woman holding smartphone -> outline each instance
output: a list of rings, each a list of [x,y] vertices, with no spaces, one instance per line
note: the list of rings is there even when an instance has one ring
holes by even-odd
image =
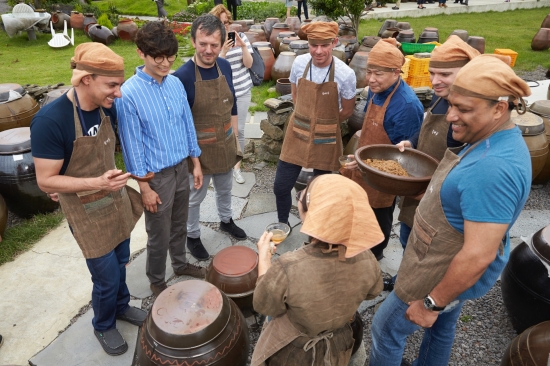
[[[241,151],[244,151],[244,130],[246,118],[251,100],[251,89],[253,85],[248,69],[252,66],[253,60],[252,56],[253,50],[249,41],[244,33],[230,32],[229,27],[232,22],[231,14],[228,9],[221,5],[217,5],[209,12],[221,20],[225,27],[228,35],[220,53],[219,57],[224,58],[231,63],[234,90],[237,98],[238,118],[238,138]],[[236,182],[242,184],[246,181],[240,172],[240,160],[234,167],[233,175]]]

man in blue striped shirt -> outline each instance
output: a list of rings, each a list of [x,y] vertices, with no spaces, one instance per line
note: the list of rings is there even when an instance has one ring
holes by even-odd
[[[136,176],[144,176],[149,172],[155,173],[155,177],[149,182],[139,182],[145,211],[146,228],[148,235],[146,272],[151,284],[151,289],[157,297],[167,286],[165,279],[165,262],[169,250],[175,274],[203,278],[205,274],[204,268],[187,263],[186,252],[187,223],[189,202],[189,174],[187,158],[191,158],[194,167],[192,171],[193,185],[197,190],[202,186],[203,176],[199,158],[201,151],[198,144],[192,116],[185,90],[179,80],[168,73],[176,58],[178,43],[172,31],[159,22],[148,22],[136,34],[137,53],[144,62],[144,66],[138,67],[134,76],[127,80],[121,88],[122,96],[116,102],[120,138],[127,170]]]

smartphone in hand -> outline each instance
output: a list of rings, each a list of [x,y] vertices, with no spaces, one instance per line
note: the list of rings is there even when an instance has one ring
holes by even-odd
[[[232,41],[234,45],[236,40],[235,32],[233,30],[232,32],[228,32],[228,39]]]

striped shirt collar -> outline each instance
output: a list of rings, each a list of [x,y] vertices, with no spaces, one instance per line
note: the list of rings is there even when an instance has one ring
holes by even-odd
[[[136,70],[135,75],[140,79],[146,82],[150,83],[154,83],[158,84],[158,82],[151,76],[143,71],[144,65],[136,67]],[[163,84],[166,77],[167,77],[166,75],[163,79]]]

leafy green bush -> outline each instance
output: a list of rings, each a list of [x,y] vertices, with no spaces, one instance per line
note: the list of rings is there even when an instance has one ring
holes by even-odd
[[[198,16],[193,12],[189,12],[188,10],[184,10],[175,14],[172,18],[173,21],[180,22],[193,22]]]
[[[114,28],[113,27],[113,25],[110,20],[108,15],[104,13],[97,19],[97,23],[110,29]]]
[[[190,13],[194,14],[198,16],[209,12],[215,5],[213,0],[209,0],[205,1],[198,1],[189,5],[186,10]]]
[[[365,3],[364,0],[308,0],[316,14],[324,14],[331,18],[336,19],[343,16],[349,17],[352,22],[355,29],[359,29],[359,23],[365,7]]]
[[[286,16],[286,7],[284,3],[280,2],[270,2],[264,1],[260,2],[242,2],[242,5],[237,8],[238,19],[254,19],[256,23],[263,21],[269,17],[275,17],[284,19]],[[291,15],[295,16],[297,13],[296,7],[291,7]]]

